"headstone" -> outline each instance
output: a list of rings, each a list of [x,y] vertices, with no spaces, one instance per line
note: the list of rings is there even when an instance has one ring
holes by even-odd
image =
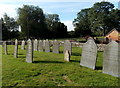
[[[17,58],[18,50],[18,40],[16,38],[15,42],[14,53],[14,57]]]
[[[68,50],[71,56],[72,52],[72,45],[70,41],[69,40],[65,40],[64,45],[64,53],[65,55],[65,51]]]
[[[33,61],[33,44],[31,40],[29,39],[27,42],[27,48],[26,61],[28,63],[32,63]]]
[[[90,38],[91,39],[87,39],[89,40],[83,45],[82,52],[82,54],[81,58],[80,65],[91,68],[91,69],[95,69],[96,60],[97,52],[97,46],[94,41],[94,40]]]
[[[6,41],[3,42],[4,50],[5,55],[9,54],[7,52],[7,46]]]
[[[56,39],[53,43],[53,53],[59,53],[59,43]]]
[[[24,51],[25,47],[25,41],[23,40],[21,45],[21,49],[23,49]]]
[[[46,40],[45,41],[45,52],[50,52],[50,44],[48,39]]]
[[[36,38],[34,41],[34,46],[33,44],[34,50],[34,51],[38,51],[38,40]]]
[[[70,60],[70,54],[68,50],[67,49],[64,55],[64,60],[69,62]]]
[[[116,43],[118,42],[113,41],[111,42],[105,47],[103,59],[103,73],[105,73],[116,77],[120,77],[120,44]]]
[[[46,40],[43,40],[43,51],[45,51],[45,44]]]
[[[38,51],[42,51],[43,53],[43,42],[44,41],[40,40],[38,42]]]

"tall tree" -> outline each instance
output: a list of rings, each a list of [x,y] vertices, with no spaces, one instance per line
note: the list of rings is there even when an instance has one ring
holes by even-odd
[[[43,10],[37,6],[29,5],[23,5],[23,7],[22,8],[18,8],[18,22],[21,27],[21,32],[23,33],[24,37],[31,38],[43,38],[47,36],[47,30],[45,22],[45,17],[43,13]]]
[[[98,2],[93,5],[93,7],[88,11],[90,12],[89,17],[90,23],[91,31],[94,32],[95,35],[105,35],[106,33],[109,29],[108,28],[108,24],[106,24],[106,21],[108,21],[108,17],[110,16],[110,11],[114,8],[114,4],[113,4],[109,2],[103,2],[105,1],[101,2]]]
[[[90,8],[86,9],[82,9],[77,15],[77,17],[78,18],[74,19],[73,24],[75,27],[75,33],[76,37],[84,36],[87,35],[91,35],[90,23],[89,20],[88,16]]]
[[[2,16],[4,17],[0,20],[2,20],[2,36],[3,40],[13,39],[14,38],[18,38],[19,36],[18,25],[16,21],[13,17],[9,17],[6,13]]]

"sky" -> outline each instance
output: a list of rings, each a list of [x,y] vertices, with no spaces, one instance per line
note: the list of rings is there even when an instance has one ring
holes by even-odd
[[[0,18],[3,17],[4,12],[5,13],[9,14],[7,15],[11,17],[17,18],[17,10],[18,8],[22,8],[24,4],[25,5],[31,5],[38,6],[43,9],[43,12],[49,14],[58,14],[61,22],[63,22],[67,27],[69,32],[70,31],[74,29],[74,28],[72,24],[73,20],[77,17],[77,13],[80,12],[81,9],[88,8],[92,7],[95,2],[99,2],[104,0],[0,0]],[[103,1],[108,1],[114,4],[116,9],[118,6],[118,1],[120,1],[120,0],[105,0]]]

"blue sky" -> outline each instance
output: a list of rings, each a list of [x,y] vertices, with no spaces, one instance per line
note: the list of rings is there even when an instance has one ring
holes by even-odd
[[[46,0],[0,0],[0,17],[2,17],[5,12],[10,16],[13,17],[15,17],[16,19],[17,15],[17,8],[22,7],[24,3],[26,5],[31,5],[38,6],[43,9],[44,13],[52,14],[56,13],[57,15],[58,13],[61,21],[62,22],[66,25],[67,25],[67,27],[69,31],[74,29],[72,23],[72,22],[74,19],[75,17],[76,19],[77,14],[81,9],[88,8],[92,7],[95,2],[101,1],[103,0],[91,0],[93,1],[89,0],[58,0],[60,1],[56,0],[48,0],[50,1]],[[115,6],[116,9],[118,5],[118,1],[120,0],[106,0],[112,2]]]

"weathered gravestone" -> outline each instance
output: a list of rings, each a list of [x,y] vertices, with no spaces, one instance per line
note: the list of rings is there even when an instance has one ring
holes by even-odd
[[[46,40],[45,41],[45,52],[50,52],[50,44],[48,39]]]
[[[70,60],[70,54],[68,50],[67,49],[64,55],[64,60],[69,62]]]
[[[56,40],[54,40],[53,45],[53,53],[59,53],[59,42]]]
[[[33,61],[33,44],[31,40],[29,39],[27,42],[27,47],[26,60],[27,63],[32,63]]]
[[[7,55],[8,54],[7,51],[7,46],[6,41],[3,42],[4,50],[4,54]]]
[[[70,41],[69,40],[65,40],[64,45],[64,55],[67,49],[68,50],[71,56],[72,52],[72,45]]]
[[[40,40],[38,42],[38,51],[42,51],[43,53],[43,42],[44,41]]]
[[[17,58],[18,50],[18,40],[16,38],[15,42],[14,53],[14,57]]]
[[[24,51],[25,47],[25,41],[23,40],[21,44],[21,49],[23,49]]]
[[[34,50],[34,51],[38,51],[38,40],[36,38],[34,41],[34,46],[33,44]]]
[[[83,45],[82,52],[82,54],[81,58],[80,65],[91,68],[91,69],[95,69],[96,60],[97,52],[97,47],[93,39],[89,38],[87,42]]]
[[[118,42],[113,41],[111,42],[105,47],[103,59],[103,73],[105,73],[116,77],[120,77],[120,44],[116,43]]]

